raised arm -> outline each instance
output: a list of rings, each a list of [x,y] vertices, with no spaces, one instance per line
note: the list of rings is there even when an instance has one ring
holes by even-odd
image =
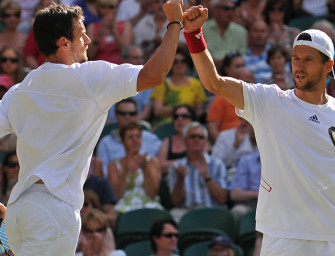
[[[169,27],[163,39],[161,44],[151,58],[149,59],[141,70],[138,77],[137,84],[137,91],[142,91],[148,89],[150,89],[163,83],[163,82],[171,68],[174,60],[179,39],[180,32],[181,26],[177,23],[172,23]],[[176,21],[183,22],[182,4],[183,4],[182,0],[169,0],[164,4],[163,8],[169,22],[168,23]]]
[[[224,98],[229,102],[240,109],[244,109],[243,87],[241,81],[230,77],[222,77],[218,74],[213,60],[207,48],[202,32],[202,26],[208,17],[208,9],[200,6],[194,6],[186,10],[183,15],[184,31],[194,64],[200,79],[206,89]]]

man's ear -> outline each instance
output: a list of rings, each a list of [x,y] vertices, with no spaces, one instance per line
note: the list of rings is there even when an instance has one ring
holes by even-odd
[[[68,47],[69,43],[68,44],[68,39],[64,38],[66,37],[62,37],[57,40],[57,44],[60,48],[67,47]]]

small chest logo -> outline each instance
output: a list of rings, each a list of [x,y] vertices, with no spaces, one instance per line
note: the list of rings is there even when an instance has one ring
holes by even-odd
[[[308,120],[316,123],[320,123],[320,122],[317,117],[318,116],[314,115],[310,117],[309,116]]]

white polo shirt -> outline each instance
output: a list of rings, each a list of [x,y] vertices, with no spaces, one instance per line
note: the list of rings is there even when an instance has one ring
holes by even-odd
[[[275,85],[248,84],[243,82],[243,89],[245,105],[245,109],[235,111],[241,116],[246,119],[253,125],[261,158],[262,168],[262,175],[257,208],[256,221],[256,229],[270,236],[280,238],[292,238],[310,240],[335,241],[335,148],[328,134],[328,128],[335,125],[335,99],[329,95],[327,104],[321,105],[313,105],[299,99],[292,90],[283,91]]]
[[[11,88],[0,103],[0,137],[13,132],[17,135],[17,153],[20,164],[19,179],[10,196],[8,204],[13,203],[21,193],[38,180],[42,179],[49,191],[59,198],[73,205],[77,209],[81,209],[83,202],[83,193],[82,188],[87,176],[91,155],[105,123],[108,110],[113,104],[122,99],[131,96],[136,95],[138,74],[142,66],[135,66],[127,64],[117,65],[102,61],[74,64],[70,66],[62,64],[45,63],[37,69],[30,72],[21,83]]]

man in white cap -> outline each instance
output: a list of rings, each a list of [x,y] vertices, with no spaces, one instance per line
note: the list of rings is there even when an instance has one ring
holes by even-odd
[[[264,234],[261,256],[302,256],[335,255],[335,148],[328,133],[329,128],[335,125],[335,99],[326,93],[326,80],[329,74],[333,75],[334,53],[334,47],[330,38],[324,33],[318,30],[307,30],[300,33],[294,41],[292,57],[292,69],[295,89],[283,91],[276,85],[252,84],[228,77],[222,77],[218,75],[202,34],[201,28],[208,15],[208,9],[197,6],[186,10],[184,14],[184,29],[185,37],[199,76],[204,86],[209,90],[224,98],[236,107],[236,113],[253,125],[262,163],[262,174],[259,192],[256,220],[256,229]]]

